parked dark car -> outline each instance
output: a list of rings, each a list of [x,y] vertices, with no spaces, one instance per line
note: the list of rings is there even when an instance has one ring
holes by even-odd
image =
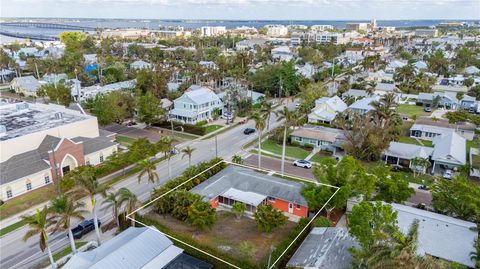
[[[256,130],[252,128],[247,128],[244,130],[244,134],[247,135],[254,133],[255,133]]]
[[[72,232],[74,239],[79,239],[86,234],[95,229],[94,224],[94,220],[92,219],[88,220],[86,220],[82,222],[76,227],[72,229]],[[100,228],[101,224],[101,222],[99,219],[98,221],[98,225]]]
[[[429,189],[428,186],[424,185],[420,185],[418,188],[418,189],[423,190],[428,190]]]

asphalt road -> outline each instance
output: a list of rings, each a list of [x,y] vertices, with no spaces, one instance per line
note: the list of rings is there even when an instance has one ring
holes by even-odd
[[[235,153],[245,156],[249,155],[241,149],[243,145],[255,139],[258,139],[257,133],[250,135],[244,135],[243,130],[247,127],[254,127],[253,121],[250,121],[245,124],[240,125],[218,135],[216,144],[214,137],[206,140],[199,140],[189,141],[176,146],[180,149],[189,145],[195,149],[191,160],[193,165],[194,164],[211,159],[217,155],[229,161]],[[41,252],[38,246],[37,236],[31,238],[25,242],[22,239],[28,228],[25,226],[2,237],[0,241],[0,268],[31,268],[40,261],[47,258],[47,254]],[[163,161],[157,165],[157,172],[160,178],[160,182],[153,184],[149,183],[145,180],[139,183],[136,175],[127,178],[116,184],[112,187],[112,192],[124,187],[130,189],[140,200],[145,201],[150,197],[151,190],[155,187],[163,184],[169,180],[169,171],[167,161]],[[179,176],[188,166],[188,160],[179,154],[172,157],[170,161],[171,166],[171,179]],[[57,251],[66,247],[69,243],[66,233],[59,233],[49,236],[49,243],[53,252]],[[96,210],[100,219],[105,223],[112,217],[109,210]],[[273,114],[270,120],[270,128],[275,128],[281,124]],[[97,205],[101,205],[103,198],[100,196],[97,197]],[[296,104],[289,102],[288,107],[293,108]],[[93,217],[89,214],[84,217],[88,219]],[[76,226],[77,222],[74,222],[72,227]],[[93,236],[93,231],[89,236]]]

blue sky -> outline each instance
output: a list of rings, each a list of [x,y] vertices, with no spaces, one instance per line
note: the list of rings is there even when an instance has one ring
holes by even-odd
[[[131,18],[154,19],[270,19],[293,20],[331,20],[390,19],[480,19],[480,0],[1,0],[0,5],[0,17],[49,17],[90,18]]]

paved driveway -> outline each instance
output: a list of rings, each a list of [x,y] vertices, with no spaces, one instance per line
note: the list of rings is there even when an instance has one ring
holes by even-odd
[[[125,136],[133,138],[141,138],[145,137],[149,139],[151,141],[150,142],[154,143],[160,140],[162,136],[156,131],[154,130],[143,129],[116,124],[112,124],[101,128],[102,129],[119,134]]]
[[[291,161],[286,160],[285,163],[285,173],[314,181],[315,179],[313,175],[313,170],[311,169],[302,168],[293,166]],[[279,172],[281,171],[281,160],[265,157],[262,156],[261,165],[263,169],[271,170]],[[258,167],[258,155],[254,154],[245,159],[244,163],[247,165]]]

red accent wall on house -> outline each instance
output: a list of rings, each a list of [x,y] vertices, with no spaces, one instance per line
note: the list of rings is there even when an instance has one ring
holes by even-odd
[[[57,149],[54,153],[50,152],[49,155],[49,161],[52,168],[52,174],[53,180],[57,180],[57,176],[54,168],[55,166],[55,161],[58,165],[58,177],[61,177],[62,173],[61,171],[62,167],[61,168],[61,163],[65,156],[68,154],[72,156],[76,159],[78,166],[82,166],[85,165],[84,152],[83,145],[82,143],[76,144],[68,139],[64,139],[61,143],[57,148]]]
[[[289,202],[281,199],[278,199],[278,198],[274,201],[270,200],[268,201],[272,206],[273,207],[281,211],[285,212],[289,212],[288,210],[289,206]],[[291,214],[293,214],[300,217],[307,217],[308,215],[308,208],[304,206],[300,205],[299,209],[295,203],[291,203],[293,204],[293,210]]]
[[[219,203],[218,198],[217,196],[216,198],[215,198],[211,200],[210,199],[210,203],[211,207],[216,209],[217,208]]]

